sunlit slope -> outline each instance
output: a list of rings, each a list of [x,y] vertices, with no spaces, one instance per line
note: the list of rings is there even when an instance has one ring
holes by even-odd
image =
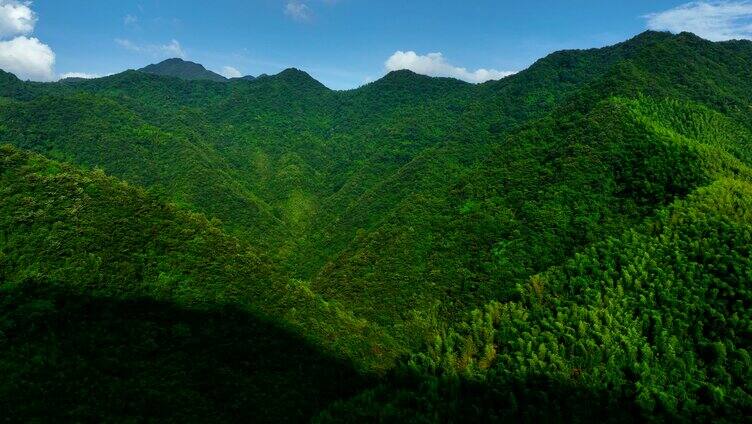
[[[0,137],[6,142],[41,153],[61,161],[67,161],[89,168],[101,168],[107,173],[148,188],[163,199],[196,209],[225,222],[230,229],[242,228],[245,233],[256,240],[259,233],[283,230],[265,203],[251,192],[249,188],[214,148],[203,139],[200,126],[188,128],[186,124],[177,123],[168,130],[151,124],[139,114],[112,99],[86,93],[44,96],[26,102],[7,100],[0,102]]]
[[[750,380],[750,303],[752,299],[752,184],[739,179],[722,178],[663,209],[646,224],[590,246],[570,260],[515,286],[515,300],[491,303],[469,315],[468,320],[441,333],[427,346],[427,353],[415,355],[405,367],[412,378],[393,382],[394,386],[368,390],[350,401],[339,403],[320,418],[323,422],[375,419],[420,422],[483,419],[571,422],[697,421],[738,422],[748,416],[752,407]]]
[[[448,191],[437,192],[432,196],[416,194],[405,200],[389,219],[382,221],[372,233],[362,232],[348,249],[315,279],[314,288],[323,295],[347,301],[355,310],[379,322],[390,323],[411,319],[415,312],[432,311],[438,302],[449,312],[463,310],[485,300],[508,297],[516,283],[563,261],[586,246],[637,224],[664,206],[721,176],[748,175],[750,131],[726,117],[694,103],[642,99],[632,100],[613,98],[600,103],[587,115],[561,114],[530,124],[490,150],[488,157]],[[408,184],[413,174],[405,169],[405,180],[383,185],[383,191],[372,196],[376,200],[389,196],[391,184]],[[396,300],[390,305],[377,304],[382,297]],[[445,174],[435,173],[436,180],[444,181]]]
[[[146,188],[158,198],[222,220],[216,225],[262,250],[283,276],[312,293],[347,304],[356,314],[386,327],[397,337],[420,335],[412,329],[432,326],[494,298],[506,298],[516,283],[562,262],[590,244],[619,233],[716,177],[736,175],[748,160],[751,49],[748,42],[709,43],[694,36],[649,32],[608,48],[554,53],[513,77],[476,86],[449,79],[435,79],[400,70],[356,90],[338,92],[327,89],[304,72],[293,69],[251,81],[187,81],[130,71],[102,79],[54,84],[23,83],[3,74],[0,135],[12,144],[89,168],[96,168]]]

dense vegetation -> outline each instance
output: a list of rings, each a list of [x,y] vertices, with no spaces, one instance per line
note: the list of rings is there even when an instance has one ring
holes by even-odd
[[[255,79],[211,80],[195,74],[197,65],[175,61],[160,65],[161,75],[133,71],[94,80],[36,84],[0,73],[0,143],[9,143],[0,152],[0,367],[8,377],[0,386],[0,396],[14,418],[76,419],[247,420],[391,421],[536,420],[562,421],[707,420],[734,422],[752,414],[750,286],[752,279],[752,42],[711,43],[694,36],[650,32],[609,48],[555,53],[513,77],[478,85],[398,71],[356,90],[335,93],[295,68]],[[39,404],[40,393],[53,394],[54,408]]]
[[[23,285],[3,288],[0,293],[2,349],[0,363],[3,380],[0,403],[4,420],[11,422],[87,422],[100,420],[131,422],[150,420],[177,422],[237,421],[275,423],[289,421],[302,421],[337,398],[352,394],[367,382],[348,363],[325,354],[302,338],[270,321],[245,311],[226,306],[197,310],[148,299],[124,299],[96,297],[72,292],[63,284],[27,279]]]
[[[162,203],[139,188],[115,180],[99,171],[83,173],[71,167],[5,146],[0,149],[0,166],[3,200],[0,204],[0,276],[8,286],[23,285],[27,280],[62,285],[75,293],[111,298],[146,297],[204,309],[217,305],[231,305],[273,318],[286,318],[284,323],[320,345],[326,342],[333,350],[351,359],[359,359],[363,367],[378,369],[388,365],[392,359],[389,339],[376,327],[342,309],[338,302],[328,302],[312,292],[303,281],[281,279],[267,259],[245,243],[227,235],[205,216],[180,210],[174,206]],[[374,355],[373,350],[385,350],[384,355]]]
[[[467,320],[436,336],[426,352],[415,354],[391,385],[383,385],[337,405],[321,417],[325,421],[352,422],[378,418],[383,421],[435,422],[492,419],[578,422],[693,421],[736,422],[752,413],[751,377],[752,293],[748,284],[752,275],[752,184],[724,178],[664,210],[646,224],[592,246],[565,263],[514,287],[514,301],[492,302],[470,313]]]

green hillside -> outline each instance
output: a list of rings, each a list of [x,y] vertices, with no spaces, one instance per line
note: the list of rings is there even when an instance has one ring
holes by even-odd
[[[634,101],[611,99],[597,105],[588,115],[554,116],[534,123],[509,137],[504,144],[491,148],[490,158],[478,165],[439,197],[416,196],[404,201],[398,214],[372,234],[356,241],[335,265],[325,268],[315,281],[314,288],[329,297],[346,298],[348,303],[356,304],[363,293],[376,304],[383,297],[393,298],[393,303],[376,308],[366,304],[363,314],[374,311],[373,320],[393,323],[405,310],[446,298],[448,309],[466,308],[484,300],[505,298],[517,282],[562,262],[582,248],[636,224],[662,206],[709,182],[717,175],[733,175],[742,172],[740,159],[720,149],[714,150],[702,142],[716,134],[739,135],[739,139],[706,141],[733,151],[748,151],[750,133],[736,127],[737,133],[716,133],[734,125],[706,110],[663,102],[657,105],[645,99]],[[639,114],[641,108],[665,110],[680,120],[684,114],[698,113],[687,124],[687,131],[707,131],[709,135],[697,134],[701,141],[691,139]],[[711,128],[690,128],[705,124],[706,118]]]
[[[205,421],[214,416],[220,421],[372,421],[452,422],[490,418],[529,421],[735,421],[752,414],[749,307],[752,159],[752,42],[713,43],[690,34],[646,33],[608,48],[556,52],[514,76],[477,85],[400,70],[352,91],[332,91],[298,68],[254,79],[194,78],[179,73],[199,68],[181,63],[159,74],[131,71],[96,79],[32,84],[0,72],[0,198],[0,343],[0,366],[11,375],[0,391],[14,418],[85,421],[110,416],[123,420]],[[53,392],[57,407],[44,409],[36,398]],[[139,371],[121,384],[116,377],[127,369]]]
[[[335,302],[328,302],[310,291],[305,283],[280,276],[267,256],[242,241],[223,233],[215,221],[161,202],[141,189],[105,176],[100,170],[85,174],[73,168],[5,145],[0,152],[0,164],[3,198],[0,202],[1,222],[0,276],[8,286],[23,285],[27,280],[49,282],[79,294],[116,298],[145,297],[161,301],[169,301],[185,307],[210,308],[214,305],[230,305],[258,313],[271,319],[284,318],[285,326],[296,327],[307,338],[342,357],[358,361],[358,366],[373,370],[388,366],[394,355],[390,341],[374,326],[344,310]],[[374,355],[372,350],[383,350],[383,355]]]
[[[425,352],[413,356],[391,384],[367,391],[346,402],[340,402],[319,417],[322,422],[382,421],[432,422],[490,420],[577,422],[694,421],[737,422],[752,412],[750,378],[750,313],[752,265],[752,185],[745,181],[723,178],[662,210],[656,218],[615,238],[596,243],[567,262],[516,286],[515,301],[490,303],[468,315],[467,320],[436,336]]]

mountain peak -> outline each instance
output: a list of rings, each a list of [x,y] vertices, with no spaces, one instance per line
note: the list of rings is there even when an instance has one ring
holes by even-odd
[[[384,78],[409,78],[420,77],[421,75],[411,70],[405,69],[402,69],[398,70],[390,71],[390,72],[386,74]]]
[[[7,72],[1,69],[0,70],[0,97],[10,97],[25,96],[28,91],[24,82],[21,81],[15,74]]]
[[[22,81],[14,74],[6,71],[2,69],[0,69],[0,80],[5,81],[16,82],[20,83]]]
[[[661,31],[647,30],[620,44],[623,45],[652,45],[670,40],[688,42],[703,42],[710,43],[710,41],[704,39],[690,32],[672,33],[673,32]]]
[[[381,78],[367,85],[367,86],[382,87],[380,88],[389,87],[393,89],[414,89],[417,87],[433,87],[462,86],[469,84],[465,82],[454,78],[444,77],[435,77],[419,74],[411,70],[405,69],[397,70],[391,71]]]
[[[207,80],[221,82],[227,81],[226,78],[220,75],[206,69],[203,65],[178,58],[170,58],[159,63],[146,66],[139,71],[157,75],[174,77],[186,80]]]
[[[257,78],[261,79],[272,78],[285,82],[289,84],[319,88],[326,88],[325,86],[306,72],[296,68],[288,68],[271,77],[266,76],[262,74]]]
[[[163,64],[170,63],[189,64],[187,63],[193,64],[197,64],[194,62],[187,61],[181,58],[176,57],[174,58],[169,58],[159,63]]]
[[[631,40],[661,40],[673,37],[675,36],[671,32],[663,31],[650,30],[646,30],[633,37]]]
[[[284,70],[277,74],[277,76],[283,78],[309,79],[315,81],[315,79],[308,74],[308,73],[297,68],[292,67]]]

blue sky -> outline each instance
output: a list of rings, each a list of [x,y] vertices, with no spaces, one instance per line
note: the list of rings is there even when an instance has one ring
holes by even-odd
[[[69,73],[104,75],[144,66],[175,55],[204,64],[208,69],[227,74],[275,73],[290,66],[305,70],[330,87],[343,90],[383,76],[389,69],[408,68],[427,74],[448,75],[476,82],[524,69],[539,58],[559,49],[599,47],[622,41],[647,29],[692,30],[710,39],[749,38],[752,3],[747,1],[695,2],[656,0],[603,1],[587,0],[550,1],[424,0],[221,0],[207,1],[185,0],[0,0],[0,66],[32,79],[51,80]],[[29,56],[39,49],[39,57],[19,58],[18,51]]]

